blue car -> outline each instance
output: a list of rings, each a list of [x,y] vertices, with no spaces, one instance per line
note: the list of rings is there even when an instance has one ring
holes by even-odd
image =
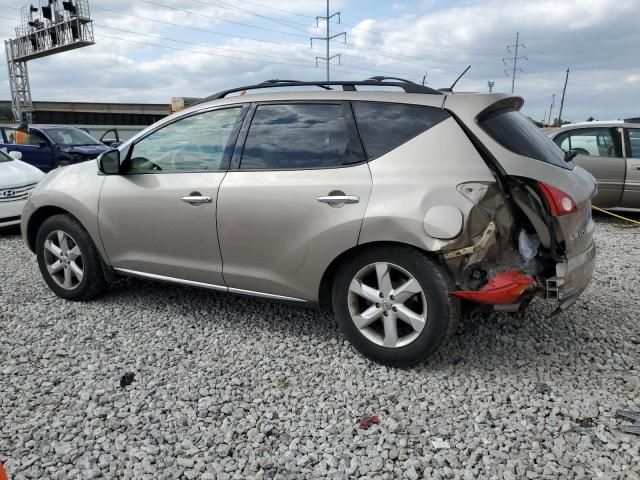
[[[23,155],[21,160],[46,172],[59,167],[94,159],[110,147],[80,128],[69,126],[39,126],[28,128],[26,135],[12,127],[0,127],[0,149],[7,152],[18,151]]]

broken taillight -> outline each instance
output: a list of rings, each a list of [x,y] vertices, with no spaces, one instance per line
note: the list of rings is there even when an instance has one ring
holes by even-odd
[[[560,190],[546,183],[539,182],[538,185],[543,194],[550,208],[552,215],[556,217],[571,214],[577,211],[577,206],[575,202],[571,197],[571,196]]]

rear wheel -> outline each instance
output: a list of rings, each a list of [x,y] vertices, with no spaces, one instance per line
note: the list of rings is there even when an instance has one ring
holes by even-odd
[[[36,238],[36,252],[40,271],[49,287],[60,297],[72,300],[86,300],[92,298],[101,293],[106,283],[104,277],[98,252],[89,235],[77,220],[69,215],[56,215],[49,218],[41,225]]]
[[[450,333],[454,332],[459,316],[460,302],[449,294],[454,288],[454,284],[443,268],[427,256],[409,247],[394,247],[372,248],[348,260],[338,272],[333,287],[333,307],[339,324],[345,335],[360,352],[376,362],[392,366],[405,367],[424,361],[436,351]]]

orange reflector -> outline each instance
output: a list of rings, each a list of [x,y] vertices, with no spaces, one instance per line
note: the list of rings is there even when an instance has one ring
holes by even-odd
[[[474,302],[495,305],[508,305],[516,302],[528,287],[532,286],[535,282],[533,278],[515,270],[510,270],[501,273],[492,278],[488,283],[479,290],[475,291],[455,291],[451,295]]]
[[[0,480],[8,480],[8,476],[5,470],[2,462],[0,462]]]

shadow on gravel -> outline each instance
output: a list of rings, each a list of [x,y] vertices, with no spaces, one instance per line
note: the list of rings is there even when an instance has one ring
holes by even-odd
[[[416,369],[436,370],[459,365],[484,370],[529,368],[546,363],[559,356],[582,356],[588,349],[589,336],[583,334],[586,311],[579,305],[572,306],[573,310],[548,318],[554,306],[534,301],[526,313],[517,315],[497,313],[490,309],[482,310],[463,316],[456,332],[446,345],[430,360]],[[249,323],[253,335],[263,337],[282,336],[306,342],[303,337],[311,338],[315,343],[343,339],[331,314],[293,304],[276,303],[271,301],[164,284],[132,278],[117,282],[106,295],[94,301],[109,304],[114,300],[131,308],[170,310],[174,318],[187,317],[193,328],[206,329],[213,322],[233,330],[245,330]],[[366,368],[377,367],[373,362],[365,362]]]

